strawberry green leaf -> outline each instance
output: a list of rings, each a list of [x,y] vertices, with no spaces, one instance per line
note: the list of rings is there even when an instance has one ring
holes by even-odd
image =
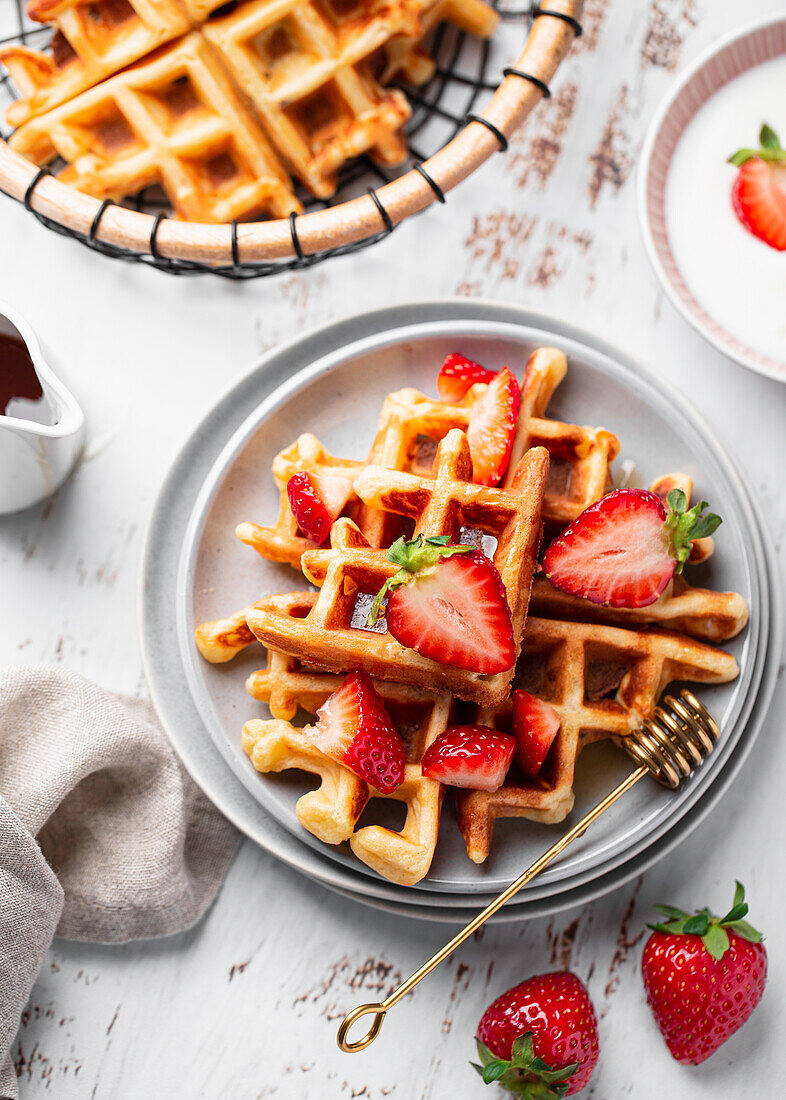
[[[484,1066],[497,1058],[491,1051],[480,1039],[476,1038],[476,1048],[481,1062]]]
[[[693,541],[698,538],[707,537],[716,530],[722,521],[720,517],[713,513],[702,516],[703,509],[708,506],[706,501],[700,501],[689,510],[684,510],[687,500],[682,490],[674,489],[668,494],[667,501],[669,505],[665,525],[671,536],[672,552],[677,563],[675,572],[680,573],[684,564],[689,558]]]
[[[703,936],[707,932],[709,925],[709,921],[706,915],[699,913],[687,919],[683,924],[682,932],[686,934],[693,934]]]
[[[758,150],[750,148],[742,148],[738,150],[727,159],[727,162],[739,167],[741,166],[749,160],[758,156]]]
[[[672,906],[660,904],[656,904],[654,907],[658,912],[665,916],[675,920],[681,920],[687,917],[688,915],[685,911],[679,908]]]
[[[760,144],[763,149],[781,150],[781,146],[779,138],[777,134],[768,124],[764,123],[761,128],[759,138]]]
[[[743,920],[736,920],[736,921],[725,923],[725,927],[733,931],[740,937],[750,942],[757,943],[761,942],[763,938],[762,934],[747,922]]]
[[[532,1032],[528,1031],[518,1036],[514,1041],[512,1045],[511,1056],[511,1063],[513,1067],[529,1069],[537,1059],[535,1059],[534,1050],[534,1037]]]
[[[730,945],[729,937],[725,929],[718,924],[711,924],[706,932],[702,937],[702,941],[706,949],[714,959],[720,960],[728,949]]]
[[[747,915],[749,908],[746,902],[736,905],[722,918],[720,923],[724,925],[743,919]]]
[[[509,1062],[502,1060],[495,1060],[488,1063],[483,1069],[481,1075],[484,1083],[489,1084],[499,1080],[509,1070]]]
[[[733,906],[736,906],[744,902],[745,892],[744,886],[737,880],[735,884],[735,892],[733,902]]]

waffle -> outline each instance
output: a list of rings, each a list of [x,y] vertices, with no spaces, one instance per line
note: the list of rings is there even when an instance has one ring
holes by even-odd
[[[602,428],[581,427],[545,417],[545,409],[567,370],[567,362],[563,353],[554,348],[545,347],[536,350],[529,359],[521,386],[521,409],[509,467],[503,485],[510,486],[521,457],[532,447],[543,446],[550,454],[550,469],[543,502],[543,520],[551,525],[565,526],[611,487],[610,467],[620,448],[616,436]],[[437,444],[452,429],[468,429],[476,404],[487,388],[485,384],[479,383],[472,387],[460,403],[448,403],[432,399],[414,389],[404,389],[390,395],[383,404],[375,445],[385,444],[388,468],[429,476]]]
[[[338,172],[348,159],[366,155],[383,165],[399,165],[408,153],[402,128],[412,112],[403,92],[382,85],[396,78],[422,82],[433,74],[435,64],[419,44],[422,35],[444,20],[481,35],[492,34],[499,17],[483,0],[246,0],[231,7],[217,0],[30,0],[30,16],[55,27],[51,47],[44,52],[9,46],[0,55],[22,97],[8,109],[8,123],[21,127],[10,141],[20,154],[43,166],[59,157],[68,164],[61,178],[90,195],[116,200],[154,182],[163,185],[177,216],[188,220],[221,221],[264,216],[281,217],[300,210],[288,173],[294,174],[317,197],[327,199],[336,192]],[[163,95],[157,83],[168,84],[158,62],[160,49],[169,46],[165,56],[177,59],[186,34],[199,35],[213,67],[210,95],[194,97],[226,121],[228,133],[219,138],[203,117],[196,126],[192,91]],[[221,189],[222,203],[184,201],[196,187],[210,195]],[[160,150],[166,154],[160,175],[150,171]],[[246,175],[258,179],[262,193],[253,198]],[[286,188],[286,198],[269,186],[272,177]],[[214,155],[216,141],[224,146]]]
[[[228,15],[204,26],[204,33],[263,124],[282,159],[316,197],[327,198],[336,192],[336,173],[347,160],[367,153],[380,164],[401,164],[407,153],[406,141],[400,130],[412,112],[402,92],[383,89],[374,76],[373,55],[396,35],[416,36],[420,30],[416,9],[410,0],[379,0],[345,7],[315,0],[284,0],[280,4],[264,0],[251,0]]]
[[[330,549],[308,551],[302,558],[303,574],[321,589],[313,608],[304,619],[293,613],[293,596],[272,596],[260,601],[247,616],[247,624],[264,646],[289,654],[318,668],[335,671],[358,667],[381,679],[415,684],[432,691],[443,691],[489,706],[503,700],[514,670],[486,676],[435,662],[401,645],[386,632],[360,629],[351,625],[358,596],[372,597],[398,568],[386,558],[384,550],[371,548],[356,525],[343,518],[333,525]],[[458,542],[465,527],[491,534],[498,541],[492,557],[506,588],[517,645],[525,622],[535,556],[540,538],[540,511],[549,458],[543,448],[534,448],[522,459],[509,490],[474,485],[467,438],[461,431],[450,432],[438,448],[433,479],[368,466],[355,485],[360,498],[387,511],[416,518],[415,532],[428,536],[445,535]]]
[[[534,780],[524,779],[513,770],[498,792],[457,791],[458,822],[470,859],[480,864],[488,857],[496,818],[523,817],[547,823],[561,822],[572,808],[574,772],[578,756],[585,745],[610,737],[623,737],[636,730],[644,719],[652,714],[662,690],[673,680],[713,683],[729,682],[739,674],[736,660],[727,653],[676,634],[631,630],[530,617],[524,634],[515,684],[551,703],[560,714],[561,727],[539,776]],[[479,710],[478,723],[508,729],[512,718],[509,700],[500,707]]]
[[[421,760],[426,749],[449,724],[452,707],[451,698],[425,692],[413,686],[374,681],[386,707],[406,746],[405,777],[396,791],[384,796],[348,769],[321,754],[298,728],[280,718],[247,721],[242,731],[242,744],[256,770],[265,773],[296,769],[320,776],[320,787],[300,797],[296,809],[299,822],[323,842],[336,845],[348,840],[356,856],[390,881],[409,886],[423,879],[431,864],[437,840],[444,789],[440,783],[421,776]],[[294,660],[272,652],[267,668],[249,678],[249,689],[254,696],[269,703],[272,712],[295,712],[300,708],[312,714],[344,680],[342,675],[317,673],[300,668]],[[386,798],[405,803],[407,812],[403,828],[397,832],[377,824],[355,827],[369,799]],[[304,603],[315,601],[315,593],[305,593]]]
[[[289,187],[288,179],[261,131],[245,109],[204,39],[196,32],[24,126],[10,138],[15,150],[37,163],[48,163],[58,154],[68,163],[59,178],[96,197],[117,199],[153,184],[163,186],[178,217],[188,220],[220,223],[263,215],[283,217],[300,208]]]
[[[91,0],[31,0],[27,8],[30,19],[54,25],[54,35],[46,52],[15,46],[0,50],[0,57],[22,97],[11,105],[6,116],[9,125],[20,126],[30,118],[44,113],[73,98],[116,72],[183,34],[189,29],[189,18],[178,0]]]
[[[286,484],[294,474],[303,471],[325,475],[354,479],[363,469],[366,463],[336,458],[329,454],[317,438],[308,433],[301,436],[291,445],[275,457],[272,468],[274,478],[280,494],[279,514],[274,526],[266,527],[247,520],[236,527],[236,536],[269,560],[286,563],[299,570],[302,554],[315,548],[315,544],[300,533],[289,503]],[[388,547],[405,530],[395,517],[367,507],[354,496],[343,513],[355,521],[371,547]],[[370,451],[368,462],[384,462],[386,457],[384,445]]]

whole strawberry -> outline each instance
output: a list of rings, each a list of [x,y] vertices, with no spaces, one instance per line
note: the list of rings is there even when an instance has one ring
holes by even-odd
[[[767,957],[761,935],[744,920],[748,910],[742,885],[737,883],[732,909],[722,918],[714,917],[706,908],[692,915],[670,906],[655,907],[669,920],[653,926],[654,931],[645,945],[642,961],[642,972],[647,999],[672,1056],[681,1063],[696,1065],[706,1060],[746,1022],[763,995],[767,971]]]
[[[596,1014],[584,984],[572,972],[560,971],[530,978],[502,994],[485,1011],[478,1026],[476,1041],[482,1066],[472,1064],[486,1083],[497,1082],[525,1100],[549,1100],[577,1093],[588,1084],[598,1060],[599,1050]]]

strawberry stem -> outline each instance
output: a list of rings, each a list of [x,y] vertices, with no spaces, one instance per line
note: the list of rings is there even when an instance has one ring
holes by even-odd
[[[666,520],[666,527],[670,531],[672,551],[677,563],[675,572],[680,573],[691,552],[693,541],[710,536],[718,528],[722,521],[720,517],[714,513],[700,514],[709,504],[705,501],[700,501],[688,511],[686,494],[680,489],[674,489],[668,494],[667,501],[669,508]]]
[[[424,540],[420,533],[414,540],[405,540],[403,536],[394,542],[386,553],[387,559],[400,566],[399,571],[387,580],[375,597],[368,616],[368,625],[373,626],[380,617],[382,603],[387,593],[413,581],[417,575],[425,575],[432,572],[440,560],[458,553],[472,552],[476,547],[464,545],[448,545],[450,536],[444,535],[428,537]]]
[[[510,1060],[498,1058],[476,1037],[476,1044],[481,1064],[471,1063],[486,1085],[496,1082],[525,1100],[559,1100],[566,1095],[569,1086],[568,1081],[580,1067],[577,1062],[556,1071],[534,1054],[534,1039],[532,1030],[517,1037],[513,1043]]]
[[[781,163],[786,162],[786,150],[782,148],[778,135],[768,124],[764,123],[761,128],[759,136],[760,148],[752,148],[744,147],[738,150],[727,159],[729,163],[740,166],[749,160],[757,157],[767,162],[774,163]]]
[[[656,910],[669,919],[665,922],[649,925],[653,930],[672,935],[698,935],[711,956],[717,960],[721,959],[730,946],[729,929],[744,939],[756,943],[761,942],[763,935],[743,919],[748,913],[748,906],[744,899],[744,887],[737,881],[732,907],[724,917],[718,918],[705,908],[694,914],[690,914],[676,907],[665,905],[655,905]]]

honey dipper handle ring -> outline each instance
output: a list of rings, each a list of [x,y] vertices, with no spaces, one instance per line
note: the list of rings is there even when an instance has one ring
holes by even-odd
[[[667,696],[639,731],[620,739],[618,743],[639,765],[606,796],[447,943],[382,1002],[358,1006],[346,1016],[339,1027],[337,1042],[340,1049],[347,1053],[356,1053],[370,1045],[379,1033],[387,1011],[451,954],[523,887],[543,870],[617,800],[646,775],[651,775],[666,786],[675,787],[711,752],[720,735],[719,729],[709,713],[690,691],[684,689],[677,697]],[[374,1019],[368,1031],[361,1039],[351,1042],[346,1038],[350,1028],[360,1017],[374,1013]]]

